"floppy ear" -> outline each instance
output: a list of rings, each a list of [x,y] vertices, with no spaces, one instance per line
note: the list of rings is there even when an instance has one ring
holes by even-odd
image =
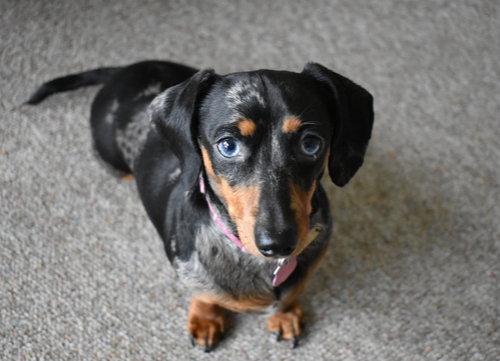
[[[189,173],[195,173],[194,176],[197,177],[199,173],[201,165],[201,157],[199,148],[197,144],[198,130],[198,108],[203,97],[208,91],[216,76],[212,69],[206,69],[198,72],[184,82],[169,88],[155,98],[150,105],[148,109],[149,117],[151,125],[156,132],[163,139],[167,142],[169,146],[180,161],[183,174],[190,176]]]
[[[325,91],[332,110],[333,132],[328,166],[331,179],[337,186],[342,187],[348,183],[363,163],[365,153],[371,134],[374,117],[373,106],[373,97],[363,88],[344,77],[316,63],[308,63],[305,67],[303,73],[310,75],[319,82]]]

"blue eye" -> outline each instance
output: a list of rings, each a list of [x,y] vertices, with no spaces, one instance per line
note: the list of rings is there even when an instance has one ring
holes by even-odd
[[[218,143],[218,148],[220,153],[224,156],[229,158],[234,157],[240,154],[240,148],[238,142],[233,139],[229,138],[227,138]]]
[[[301,147],[302,145],[302,151],[307,155],[314,155],[320,148],[321,143],[320,139],[319,139],[315,137],[308,137],[302,140],[302,142]]]

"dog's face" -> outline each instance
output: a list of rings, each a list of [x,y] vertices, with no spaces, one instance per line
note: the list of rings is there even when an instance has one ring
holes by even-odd
[[[324,170],[331,140],[332,128],[328,107],[321,100],[322,96],[310,91],[313,80],[301,74],[260,71],[251,73],[229,75],[214,84],[202,103],[199,115],[199,141],[204,168],[212,188],[224,205],[231,219],[236,225],[239,236],[246,249],[253,254],[271,257],[284,257],[300,253],[307,245],[307,237],[310,227],[311,201],[318,181]]]
[[[159,133],[166,137],[181,161],[183,171],[196,163],[197,173],[203,172],[207,178],[210,189],[229,215],[246,250],[257,256],[281,258],[300,254],[308,245],[314,192],[327,165],[335,183],[343,187],[361,165],[371,131],[373,116],[370,95],[357,85],[318,65],[312,63],[301,73],[266,71],[233,74],[221,77],[209,71],[200,72],[188,81],[168,90],[157,98],[151,105],[152,121]],[[361,95],[350,94],[349,87],[354,87]],[[360,101],[352,109],[348,109],[351,101]],[[358,121],[356,107],[363,109]]]

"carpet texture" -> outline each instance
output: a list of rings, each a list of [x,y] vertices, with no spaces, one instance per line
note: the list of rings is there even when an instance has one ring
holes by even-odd
[[[290,360],[500,360],[500,2],[483,0],[432,1],[287,0],[261,1],[206,0],[164,1],[156,0],[89,1],[0,0],[0,195],[0,360]],[[134,182],[123,182],[109,175],[93,157],[88,122],[89,108],[97,86],[53,96],[36,108],[22,105],[39,84],[58,76],[102,66],[127,64],[146,59],[167,59],[198,67],[213,67],[219,74],[265,68],[301,71],[306,61],[316,61],[354,80],[369,90],[375,97],[376,123],[364,166],[349,185],[340,189],[325,179],[336,224],[328,255],[300,299],[310,321],[299,349],[293,351],[289,342],[276,343],[265,327],[265,319],[259,314],[232,314],[229,334],[212,354],[190,346],[185,328],[190,295],[179,284],[136,193]]]

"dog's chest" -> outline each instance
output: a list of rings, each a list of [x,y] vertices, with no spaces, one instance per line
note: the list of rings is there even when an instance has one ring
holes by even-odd
[[[186,262],[175,258],[173,263],[179,277],[184,284],[196,293],[203,294],[228,294],[234,297],[254,295],[274,295],[274,289],[272,285],[273,271],[276,267],[274,263],[245,253],[229,240],[216,223],[200,226],[196,236],[195,246],[196,250],[192,252],[191,256]],[[176,243],[183,240],[174,240],[171,245],[175,254]]]

